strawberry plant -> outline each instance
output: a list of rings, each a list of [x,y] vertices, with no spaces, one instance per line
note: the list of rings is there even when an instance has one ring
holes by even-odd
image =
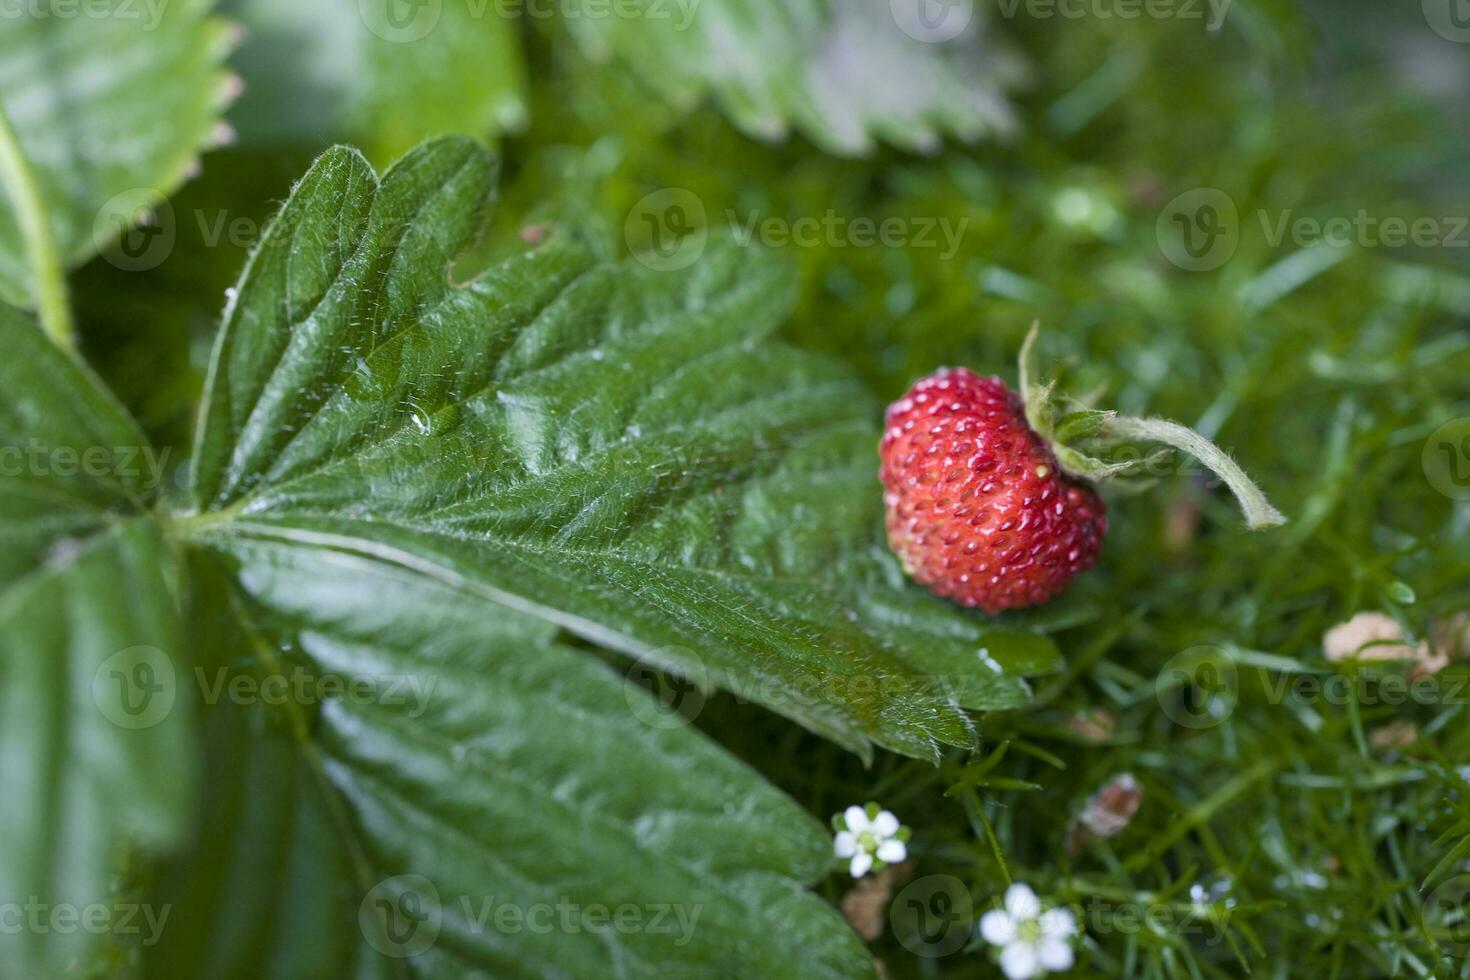
[[[1212,5],[1209,31],[1180,8],[1135,19],[1038,5],[814,0],[160,2],[42,0],[0,15],[0,977],[616,977],[1467,976],[1470,500],[1470,280],[1459,245],[1464,149],[1443,137],[1466,77],[1454,11],[1383,12],[1279,3]]]

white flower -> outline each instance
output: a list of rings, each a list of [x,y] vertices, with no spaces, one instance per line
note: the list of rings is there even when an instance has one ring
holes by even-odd
[[[854,805],[847,808],[843,815],[833,819],[837,831],[834,841],[834,853],[838,858],[850,859],[849,871],[854,878],[861,878],[877,863],[889,865],[900,863],[907,858],[906,843],[908,832],[891,812],[879,809],[876,804],[869,803],[866,808]]]
[[[980,920],[980,932],[986,942],[1001,948],[1000,967],[1010,980],[1027,980],[1047,973],[1067,970],[1073,965],[1074,955],[1069,940],[1077,932],[1073,912],[1057,907],[1043,912],[1039,899],[1030,887],[1020,883],[1011,885],[1004,896],[1004,908],[987,912]]]

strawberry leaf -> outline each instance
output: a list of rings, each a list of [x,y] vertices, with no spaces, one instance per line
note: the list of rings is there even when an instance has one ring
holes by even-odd
[[[199,570],[198,634],[223,641],[207,660],[201,688],[223,695],[206,709],[209,770],[197,844],[163,869],[149,902],[177,910],[160,943],[143,951],[150,977],[574,975],[578,976],[872,976],[870,957],[830,906],[803,888],[829,870],[831,836],[799,806],[692,728],[646,723],[660,711],[655,700],[582,652],[556,645],[553,629],[537,617],[501,610],[491,615],[452,586],[396,565],[312,546],[253,540],[237,549],[237,580]],[[299,670],[315,684],[339,681],[338,695],[268,704],[222,696],[245,678],[296,677]],[[326,691],[292,680],[292,690]]]
[[[933,26],[919,19],[923,4],[872,0],[707,0],[695,4],[631,0],[631,15],[608,16],[599,0],[573,0],[566,22],[588,55],[601,61],[616,57],[668,102],[687,107],[708,91],[742,130],[761,139],[780,139],[793,126],[828,151],[843,155],[869,155],[879,138],[910,150],[933,152],[947,134],[968,141],[1009,131],[1014,125],[1004,91],[1017,75],[1017,65],[994,44],[982,45],[983,25],[978,8],[954,3]]]
[[[512,611],[768,706],[862,754],[873,743],[932,759],[944,744],[971,745],[973,730],[962,708],[1018,707],[1029,697],[1021,673],[1056,669],[1056,651],[1045,639],[999,633],[907,586],[881,543],[881,498],[875,476],[878,409],[844,369],[770,339],[792,300],[790,270],[762,253],[714,241],[701,261],[679,274],[597,261],[569,235],[507,262],[462,287],[451,280],[450,263],[483,224],[493,165],[484,151],[468,140],[441,140],[420,148],[381,178],[352,150],[331,150],[303,179],[247,266],[220,334],[204,405],[185,531],[220,553],[248,559],[261,542],[316,547],[397,565],[457,589],[491,616]]]
[[[192,770],[187,752],[187,700],[174,665],[181,649],[171,553],[153,522],[140,508],[150,495],[151,453],[138,430],[95,380],[49,341],[27,317],[0,305],[0,471],[0,785],[6,787],[0,807],[0,894],[41,904],[44,914],[64,904],[83,909],[109,899],[113,864],[125,844],[157,849],[177,839],[187,813]],[[87,952],[93,931],[0,929],[0,974],[7,976],[62,976]]]
[[[231,9],[248,30],[237,61],[247,84],[237,115],[245,143],[269,144],[339,138],[356,143],[374,160],[391,161],[428,136],[444,132],[470,132],[485,138],[521,129],[528,115],[517,23],[501,13],[505,5],[484,0],[325,0],[236,0]],[[283,45],[299,53],[297,57],[281,59]]]
[[[108,246],[181,184],[217,126],[232,87],[221,65],[230,45],[225,23],[209,16],[210,0],[174,0],[160,5],[124,0],[97,0],[74,8],[70,17],[43,4],[18,4],[3,16],[4,30],[0,32],[0,106],[16,133],[20,150],[35,175],[60,257],[67,265],[78,265]],[[31,305],[36,287],[29,270],[19,217],[21,210],[12,181],[0,180],[0,301]],[[148,260],[147,248],[139,247],[134,259]]]

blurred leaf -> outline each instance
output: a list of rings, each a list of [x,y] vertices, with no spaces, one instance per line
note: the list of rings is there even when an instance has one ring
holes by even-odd
[[[979,10],[967,3],[950,4],[937,23],[926,25],[919,12],[924,0],[700,0],[678,3],[661,0],[632,0],[629,14],[610,13],[599,0],[572,0],[565,22],[592,59],[618,58],[669,103],[690,108],[708,91],[744,132],[765,140],[782,139],[792,125],[828,151],[841,155],[867,155],[881,139],[910,150],[932,152],[946,135],[969,141],[1010,131],[1015,124],[1004,92],[1018,77],[1018,63],[988,36]]]
[[[830,836],[811,816],[693,728],[669,724],[656,701],[585,654],[553,644],[554,629],[536,617],[469,604],[460,590],[410,569],[311,546],[255,541],[237,547],[243,597],[224,600],[210,588],[200,634],[226,639],[226,653],[211,664],[209,685],[233,683],[240,661],[226,638],[240,638],[271,674],[339,681],[338,695],[291,700],[282,707],[221,702],[207,711],[212,774],[196,847],[169,865],[151,899],[180,916],[145,960],[148,977],[317,977],[400,975],[435,977],[492,976],[872,976],[868,954],[831,907],[802,888],[830,868]]]
[[[4,30],[0,32],[0,102],[37,177],[63,261],[76,265],[107,247],[144,251],[154,240],[130,241],[141,232],[133,232],[117,247],[113,243],[183,182],[218,125],[233,88],[221,65],[230,47],[225,22],[209,16],[212,0],[180,0],[151,4],[127,0],[93,0],[69,17],[42,4],[19,4],[4,14]],[[31,285],[14,204],[0,184],[0,299],[25,306],[31,302]]]
[[[0,837],[0,894],[17,903],[38,903],[47,923],[54,908],[109,905],[113,895],[112,870],[125,843],[162,848],[180,833],[188,806],[191,771],[187,750],[187,722],[173,664],[180,648],[171,556],[156,527],[138,508],[150,494],[142,435],[98,383],[50,343],[28,318],[0,305],[0,473],[0,755]],[[0,972],[7,976],[60,976],[87,952],[96,930],[13,928],[0,929]]]
[[[531,614],[588,639],[769,706],[856,751],[867,754],[870,741],[925,758],[974,738],[961,707],[1020,707],[1029,696],[1020,672],[1056,668],[1054,647],[1010,653],[1002,637],[989,660],[982,622],[905,585],[883,546],[875,458],[877,409],[845,370],[769,340],[791,303],[792,277],[766,254],[715,241],[687,272],[661,272],[636,263],[600,264],[569,234],[458,287],[449,281],[449,263],[482,224],[492,165],[468,140],[444,140],[421,147],[379,181],[355,152],[332,150],[305,177],[249,263],[219,338],[195,461],[191,531],[227,553],[258,539],[312,545],[387,560],[457,586],[484,603]]]
[[[524,78],[517,23],[501,13],[505,5],[487,0],[244,0],[231,0],[228,9],[247,27],[247,39],[236,59],[247,84],[237,115],[243,140],[252,145],[305,143],[314,147],[339,138],[360,145],[375,162],[388,163],[430,135],[466,132],[487,140],[520,129],[526,121]]]

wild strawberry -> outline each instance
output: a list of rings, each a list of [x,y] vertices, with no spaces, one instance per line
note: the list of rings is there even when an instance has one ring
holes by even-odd
[[[997,377],[982,378],[965,368],[943,369],[919,381],[888,409],[880,451],[888,539],[908,574],[935,593],[990,613],[1036,605],[1055,597],[1096,560],[1107,528],[1106,507],[1091,484],[1132,475],[1146,460],[1136,451],[1121,463],[1089,455],[1153,441],[1192,454],[1220,477],[1237,498],[1253,530],[1285,521],[1234,461],[1203,437],[1179,424],[1160,419],[1123,417],[1078,406],[1063,414],[1053,403],[1053,387],[1035,384],[1035,328],[1022,348],[1020,398]]]
[[[1104,503],[1092,489],[1064,475],[1051,448],[1028,425],[1021,400],[998,377],[982,378],[965,368],[945,369],[923,379],[888,410],[881,452],[889,542],[910,575],[938,594],[991,613],[1043,603],[1061,593],[1076,575],[1092,566],[1100,550],[1107,525]]]

